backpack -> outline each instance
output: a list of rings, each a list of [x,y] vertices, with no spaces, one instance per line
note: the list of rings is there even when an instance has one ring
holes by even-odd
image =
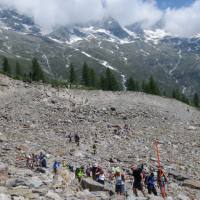
[[[153,176],[149,176],[147,180],[147,185],[151,187],[154,187],[155,185],[155,180]]]
[[[121,175],[117,177],[116,178],[116,185],[122,185],[123,183],[122,176]]]
[[[54,170],[57,170],[59,166],[59,163],[58,162],[54,162],[53,167]]]

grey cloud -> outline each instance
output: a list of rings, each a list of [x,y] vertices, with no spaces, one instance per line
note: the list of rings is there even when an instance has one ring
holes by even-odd
[[[165,22],[165,30],[175,35],[186,37],[190,37],[196,35],[200,33],[200,1],[198,0],[197,1],[192,4],[192,5],[188,7],[184,7],[179,9],[168,9],[165,14],[164,20]]]
[[[94,21],[102,19],[104,17],[108,16],[112,17],[117,20],[120,24],[125,25],[129,25],[135,23],[140,23],[143,28],[149,28],[156,24],[161,18],[164,22],[164,26],[163,29],[173,34],[183,36],[191,36],[200,33],[200,0],[198,0],[190,6],[185,8],[175,9],[160,10],[157,6],[154,0],[0,0],[0,4],[15,9],[22,14],[25,14],[32,17],[35,21],[38,24],[45,30],[52,30],[55,26],[64,25],[69,25],[77,23],[86,23],[90,21]]]
[[[28,15],[34,18],[35,22],[46,29],[50,29],[55,26],[60,25],[67,25],[77,23],[82,23],[87,22],[93,20],[98,20],[106,16],[110,16],[116,19],[121,24],[125,25],[137,22],[141,22],[145,26],[149,26],[155,23],[159,19],[161,15],[161,11],[155,7],[154,1],[134,0],[33,0],[0,0],[0,4],[6,5],[6,6],[17,9],[21,13]]]

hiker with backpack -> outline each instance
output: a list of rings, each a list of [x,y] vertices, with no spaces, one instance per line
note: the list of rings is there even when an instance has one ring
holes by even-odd
[[[84,175],[84,167],[82,166],[77,168],[76,167],[75,174],[75,175],[79,182],[80,182]]]
[[[46,158],[47,158],[45,154],[42,152],[40,152],[39,159],[39,166],[43,168],[47,168],[47,162]]]
[[[118,167],[117,169],[116,167],[115,172],[113,176],[115,179],[115,192],[119,195],[123,195],[125,191],[125,177],[124,175]]]
[[[101,170],[101,169],[96,162],[92,167],[91,172],[92,170],[92,176],[93,180],[97,181],[99,176],[99,174]]]
[[[53,177],[54,179],[58,177],[59,170],[60,166],[60,162],[59,162],[55,160],[54,164],[53,165],[53,170],[54,176]]]
[[[149,194],[153,193],[156,197],[157,195],[157,191],[155,185],[156,180],[154,174],[154,173],[155,172],[151,171],[150,175],[146,176],[145,180],[146,186],[147,184],[148,194]]]
[[[141,191],[144,196],[145,197],[146,197],[143,186],[144,186],[144,179],[142,171],[143,171],[143,165],[142,168],[140,168],[136,165],[133,165],[131,169],[132,171],[132,176],[134,177],[133,184],[133,192],[137,198],[138,196],[137,190]]]
[[[87,177],[91,177],[92,167],[91,166],[87,166],[86,169],[86,175]]]
[[[167,197],[166,190],[166,184],[168,181],[168,179],[164,172],[162,168],[160,167],[158,170],[157,179],[158,187],[160,188],[161,192],[163,198],[166,198]]]
[[[105,171],[101,170],[98,175],[98,177],[97,182],[103,185],[105,184],[105,177],[104,172]]]

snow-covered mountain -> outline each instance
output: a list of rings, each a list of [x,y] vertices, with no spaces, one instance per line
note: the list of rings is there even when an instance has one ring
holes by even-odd
[[[175,86],[179,86],[184,93],[191,94],[195,91],[200,92],[200,35],[193,38],[181,38],[173,36],[158,27],[150,30],[145,30],[141,28],[139,24],[134,24],[123,28],[118,22],[111,18],[107,18],[97,22],[93,22],[86,24],[78,24],[66,27],[58,27],[48,34],[41,30],[34,22],[31,18],[19,14],[12,10],[0,9],[0,56],[7,56],[13,61],[17,59],[23,64],[24,68],[27,72],[30,65],[30,61],[32,57],[37,57],[48,74],[52,76],[66,78],[69,65],[72,61],[76,67],[76,71],[80,74],[82,64],[85,61],[99,73],[103,72],[107,66],[116,74],[123,85],[127,77],[132,76],[136,79],[145,80],[152,74],[166,90]]]

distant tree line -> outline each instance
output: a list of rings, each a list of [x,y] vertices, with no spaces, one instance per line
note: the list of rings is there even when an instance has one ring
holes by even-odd
[[[113,71],[108,68],[106,68],[104,72],[97,76],[95,70],[91,67],[89,67],[85,61],[82,67],[81,78],[76,72],[75,67],[71,62],[67,76],[68,81],[64,80],[56,80],[48,78],[42,69],[37,59],[35,58],[32,59],[31,70],[25,73],[21,66],[19,62],[16,62],[15,66],[11,67],[7,58],[4,56],[2,64],[2,73],[6,74],[6,75],[11,77],[17,79],[30,82],[35,81],[40,81],[46,83],[51,83],[53,87],[68,86],[80,86],[84,89],[101,89],[107,91],[118,91],[122,89],[122,87],[119,83]],[[179,89],[173,89],[171,94],[168,94],[160,88],[158,84],[155,80],[151,75],[147,81],[142,81],[134,80],[132,76],[127,79],[126,84],[127,91],[134,91],[143,92],[149,94],[168,97],[176,99],[185,103],[196,107],[200,107],[200,101],[199,96],[196,92],[193,96],[191,100],[182,93],[181,93]]]
[[[24,71],[21,66],[19,62],[16,62],[15,66],[14,67],[10,65],[7,58],[5,56],[3,59],[3,64],[2,73],[6,74],[6,75],[16,79],[19,79],[25,81],[41,81],[45,82],[45,76],[43,71],[39,63],[36,58],[33,58],[32,60],[32,64],[31,71],[28,73],[24,73]]]
[[[98,78],[94,69],[88,66],[89,65],[85,62],[83,65],[82,70],[82,72],[80,80],[79,81],[75,72],[74,65],[72,64],[70,65],[69,74],[69,78],[68,76],[69,83],[73,85],[80,84],[84,86],[89,89],[101,89],[107,91],[116,91],[120,90],[120,87],[118,82],[115,76],[112,71],[108,68],[106,68],[105,72],[103,72],[100,76],[100,78]]]
[[[127,91],[136,91],[143,92],[149,94],[161,96],[165,96],[171,98],[173,98],[180,101],[185,103],[196,107],[200,107],[200,101],[199,97],[197,93],[194,94],[192,99],[189,99],[185,94],[181,93],[179,89],[173,89],[171,94],[167,94],[164,90],[163,92],[156,81],[155,81],[153,76],[150,76],[149,80],[147,81],[142,81],[142,83],[138,82],[140,81],[135,80],[131,77],[128,79],[126,83]]]

